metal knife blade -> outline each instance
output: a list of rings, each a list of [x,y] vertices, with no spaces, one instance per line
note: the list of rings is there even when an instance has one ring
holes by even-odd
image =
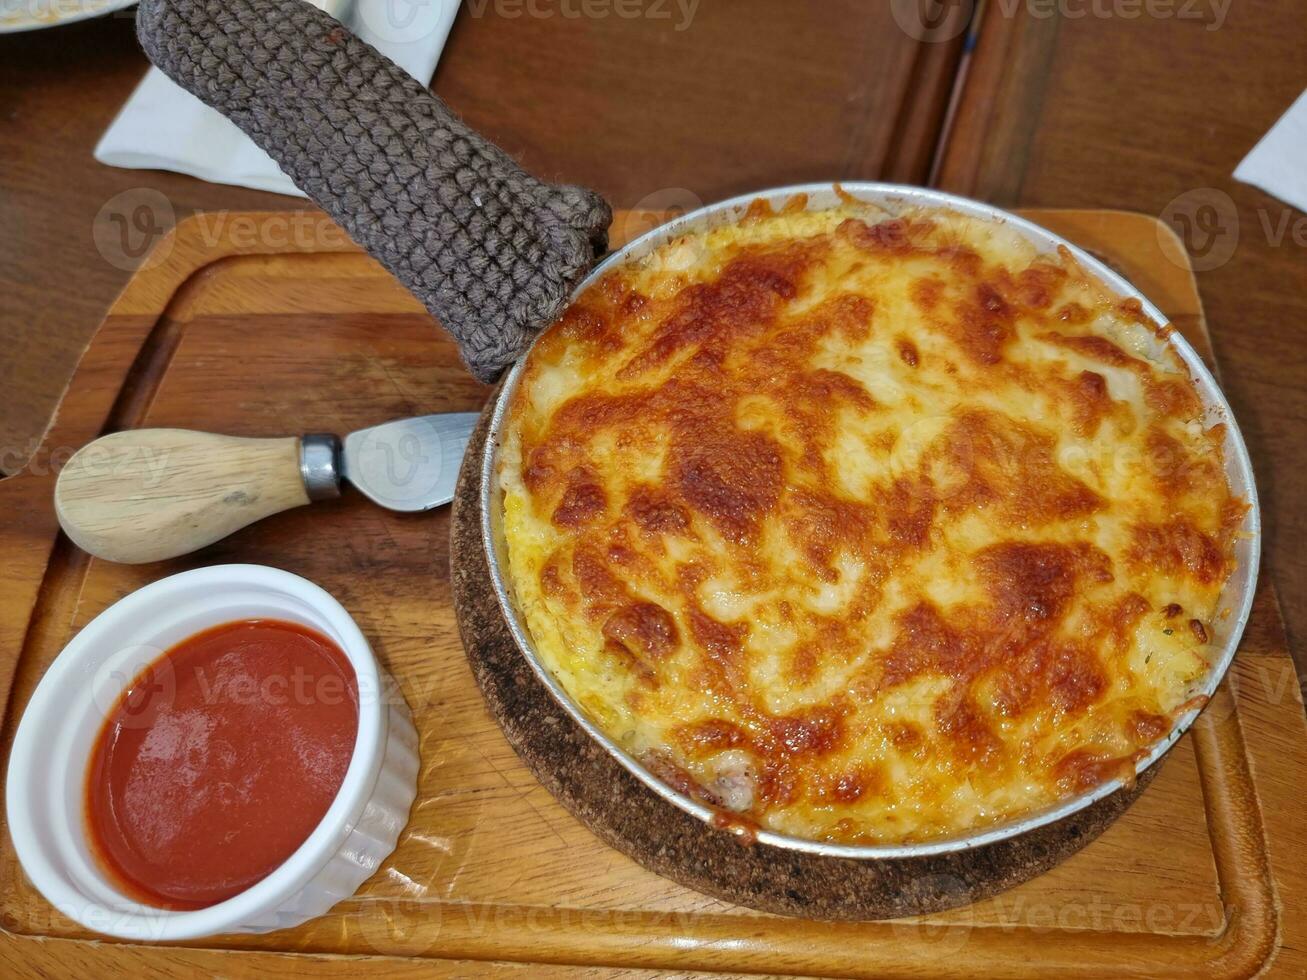
[[[460,464],[467,444],[479,417],[477,413],[443,413],[397,420],[348,434],[343,441],[342,462],[343,476],[373,502],[394,511],[415,512],[433,508],[452,501]]]

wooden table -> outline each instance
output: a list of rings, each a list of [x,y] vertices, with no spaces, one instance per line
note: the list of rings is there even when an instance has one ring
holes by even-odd
[[[899,27],[889,5],[860,2],[796,4],[783,0],[705,0],[688,29],[655,19],[506,17],[463,10],[442,60],[434,88],[535,172],[596,186],[620,206],[682,207],[756,187],[833,176],[926,181],[1007,206],[1118,207],[1163,215],[1183,227],[1201,205],[1216,203],[1216,243],[1191,223],[1190,248],[1208,257],[1198,275],[1223,379],[1257,464],[1270,571],[1280,590],[1296,658],[1307,625],[1307,510],[1300,503],[1307,479],[1307,357],[1300,342],[1307,323],[1307,217],[1228,177],[1237,162],[1302,90],[1303,27],[1298,0],[1235,4],[1224,17],[1153,16],[1068,0],[1062,6],[1081,17],[1035,17],[1049,6],[988,2],[974,59],[958,72],[960,39],[926,43]],[[281,209],[287,198],[206,184],[179,175],[120,171],[96,165],[90,150],[145,68],[128,19],[118,16],[39,34],[0,38],[0,373],[0,471],[24,466],[77,357],[130,271],[105,260],[92,237],[96,216],[117,194],[145,187],[165,193],[178,217],[199,209]],[[944,108],[956,78],[957,113],[945,127]],[[1219,254],[1235,227],[1238,245]]]

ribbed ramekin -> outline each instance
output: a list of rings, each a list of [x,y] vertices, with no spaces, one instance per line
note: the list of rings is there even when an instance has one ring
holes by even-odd
[[[365,637],[345,609],[327,592],[297,575],[269,567],[240,564],[192,570],[155,582],[125,597],[95,618],[60,653],[37,687],[20,722],[12,750],[6,784],[7,820],[18,857],[31,882],[60,912],[89,929],[119,938],[149,941],[180,940],[221,933],[255,933],[290,927],[322,914],[353,893],[393,851],[415,797],[418,768],[417,738],[409,710],[392,679],[380,668]],[[359,720],[353,755],[338,793],[317,827],[278,869],[239,895],[205,909],[172,912],[143,905],[122,894],[93,859],[85,833],[85,792],[87,768],[95,740],[109,711],[132,680],[171,646],[197,632],[225,622],[252,618],[282,619],[308,626],[335,641],[348,657],[359,683]]]

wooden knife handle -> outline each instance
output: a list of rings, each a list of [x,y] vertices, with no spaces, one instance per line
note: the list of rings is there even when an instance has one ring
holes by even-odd
[[[55,507],[61,527],[75,544],[96,556],[116,562],[141,563],[175,557],[199,549],[269,515],[311,502],[302,470],[300,438],[240,438],[179,429],[141,429],[105,435],[79,450],[62,469],[55,488]]]

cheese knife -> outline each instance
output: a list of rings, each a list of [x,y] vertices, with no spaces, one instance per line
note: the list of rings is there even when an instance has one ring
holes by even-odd
[[[444,413],[401,419],[351,433],[344,438],[318,433],[286,438],[242,438],[197,431],[164,428],[129,430],[105,435],[82,448],[64,466],[55,485],[55,507],[61,527],[75,544],[96,556],[116,562],[141,563],[175,557],[199,549],[267,516],[315,501],[338,497],[346,480],[377,505],[404,513],[427,510],[452,501],[461,459],[478,417],[477,413]]]

